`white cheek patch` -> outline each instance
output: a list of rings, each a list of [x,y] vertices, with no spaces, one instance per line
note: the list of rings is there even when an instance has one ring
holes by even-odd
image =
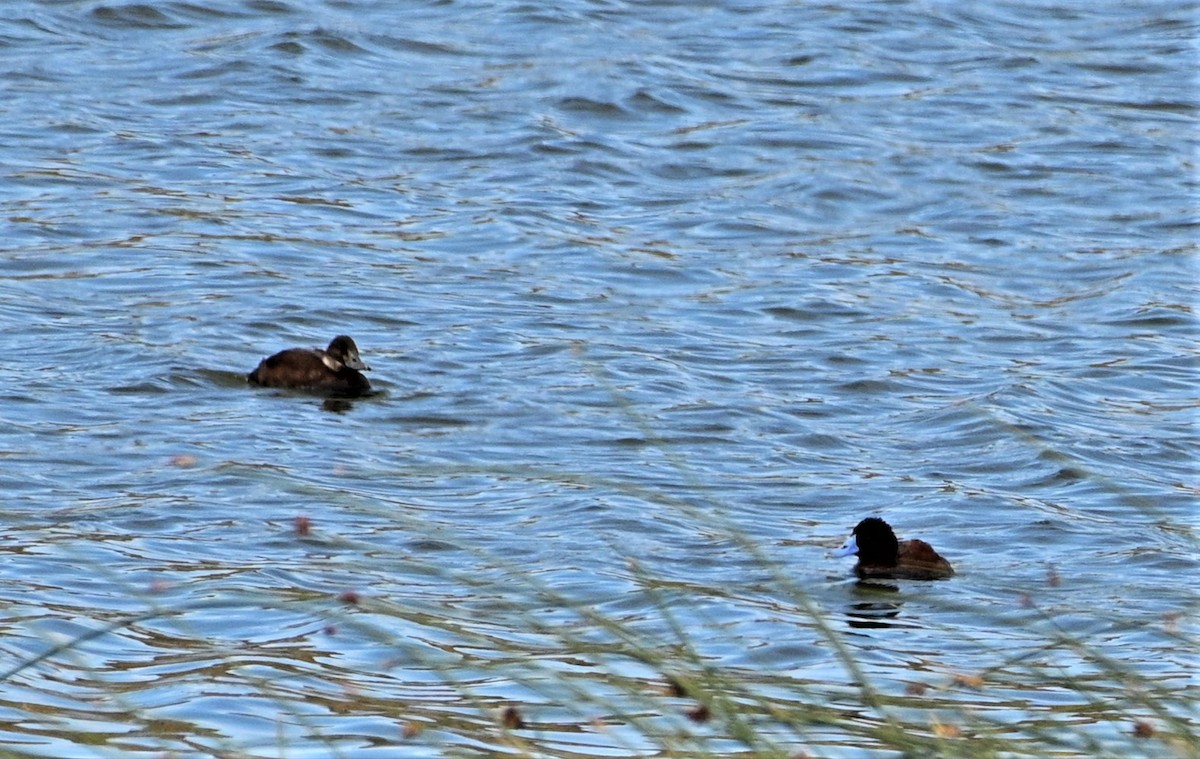
[[[835,550],[830,554],[834,557],[842,557],[854,555],[858,553],[858,548],[855,535],[851,535],[840,548]]]
[[[322,362],[330,369],[334,371],[340,371],[343,366],[342,363],[331,357],[327,354],[323,353],[321,357]]]

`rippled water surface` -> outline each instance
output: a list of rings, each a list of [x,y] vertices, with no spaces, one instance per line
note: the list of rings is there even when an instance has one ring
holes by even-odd
[[[1196,3],[1180,2],[523,3],[254,0],[143,3],[14,0],[0,9],[0,103],[3,555],[0,565],[0,740],[7,755],[293,757],[734,755],[893,756],[901,733],[937,754],[1191,755],[1198,717],[1183,695],[1195,682],[1196,339]],[[339,332],[357,339],[378,395],[347,403],[245,386],[244,376],[263,356],[290,345],[322,345]],[[861,585],[830,551],[868,514],[931,541],[959,570],[950,582]]]

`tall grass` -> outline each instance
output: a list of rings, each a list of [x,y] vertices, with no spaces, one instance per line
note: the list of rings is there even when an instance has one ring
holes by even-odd
[[[965,643],[988,654],[979,666],[961,671],[927,669],[904,683],[865,662],[862,639],[845,613],[832,611],[721,512],[623,482],[599,482],[557,472],[472,469],[433,474],[522,479],[613,490],[672,514],[750,558],[759,569],[756,590],[827,658],[839,677],[814,677],[760,663],[735,665],[711,652],[714,639],[735,650],[742,642],[709,608],[739,606],[739,594],[656,574],[655,565],[610,544],[612,556],[622,557],[632,601],[562,588],[517,558],[499,556],[377,499],[362,497],[351,507],[432,543],[449,540],[472,561],[455,570],[438,551],[425,558],[374,543],[324,534],[319,519],[278,526],[287,539],[380,564],[403,564],[407,576],[426,577],[434,592],[404,596],[314,581],[307,587],[226,590],[211,598],[182,597],[130,586],[143,612],[97,613],[84,631],[24,653],[5,645],[12,665],[0,674],[0,694],[32,689],[37,679],[95,678],[110,720],[136,727],[136,736],[96,736],[48,707],[3,699],[9,735],[41,735],[48,743],[0,746],[0,757],[51,756],[68,745],[72,755],[242,756],[492,756],[811,757],[872,755],[914,757],[1200,757],[1194,679],[1198,641],[1185,608],[1154,622],[1111,618],[1097,634],[1071,631],[1059,621],[1068,614],[1092,615],[1093,608],[1043,608],[1032,594],[1018,610],[968,607],[924,593],[921,600],[950,615],[971,615],[981,628],[1017,630],[1011,650],[973,640],[968,626],[947,624],[940,632],[948,649]],[[275,745],[215,728],[202,717],[166,721],[139,693],[150,686],[114,677],[123,667],[87,656],[90,645],[115,635],[137,643],[159,638],[196,672],[187,669],[172,692],[207,697],[211,682],[234,686],[242,699],[271,705],[280,726]],[[195,615],[247,611],[307,622],[306,634],[250,645],[233,630],[219,640],[192,624]],[[1177,650],[1180,661],[1154,668],[1107,653],[1106,639],[1129,634],[1153,638],[1156,651]],[[344,643],[377,653],[378,672],[334,658]],[[856,590],[865,609],[887,609],[898,594],[868,587]],[[655,433],[627,404],[625,411],[652,444]],[[868,615],[860,623],[888,626],[888,615]],[[368,720],[377,732],[340,725]],[[331,489],[320,499],[347,498]]]
[[[753,756],[1060,757],[1199,756],[1194,683],[1142,673],[1136,662],[1121,661],[1057,623],[1063,609],[1042,609],[1032,598],[1017,612],[943,606],[946,613],[974,613],[984,626],[1018,625],[1026,630],[1023,646],[992,653],[981,668],[907,683],[879,682],[862,658],[845,616],[825,609],[758,546],[720,517],[659,496],[657,505],[682,511],[732,541],[770,573],[772,603],[785,607],[845,675],[837,680],[806,679],[762,666],[731,666],[704,652],[722,623],[704,619],[716,591],[656,575],[651,564],[628,555],[626,565],[643,607],[634,622],[553,586],[524,564],[463,545],[475,558],[471,568],[455,572],[433,560],[414,569],[412,556],[394,557],[432,580],[466,590],[476,599],[458,611],[436,601],[416,602],[359,590],[234,593],[213,601],[179,603],[147,593],[145,613],[116,617],[22,659],[0,675],[0,688],[57,667],[96,640],[153,626],[179,628],[201,660],[236,662],[245,652],[230,643],[206,644],[203,635],[187,629],[187,616],[203,611],[252,607],[321,619],[332,639],[368,641],[399,671],[425,673],[438,681],[439,700],[392,698],[385,682],[360,682],[341,666],[334,677],[341,683],[321,701],[340,715],[384,715],[397,725],[389,743],[398,755],[497,756]],[[283,734],[273,749],[242,747],[237,736],[198,741],[181,725],[166,725],[131,698],[116,711],[131,724],[150,725],[146,745],[171,754],[226,756],[311,756],[315,746],[330,756],[355,755],[330,721],[310,715],[313,689],[324,673],[315,663],[298,672],[236,673],[239,684],[275,704],[283,722],[302,731]],[[1173,643],[1185,663],[1199,650],[1185,616],[1170,616],[1152,631],[1128,621],[1104,628],[1105,636],[1136,632]],[[294,527],[295,541],[323,540],[319,525],[304,521]],[[338,539],[340,551],[378,552],[378,547]],[[0,748],[0,756],[47,755],[10,746]],[[121,706],[129,689],[114,683],[109,696]],[[949,627],[946,636],[966,634]]]

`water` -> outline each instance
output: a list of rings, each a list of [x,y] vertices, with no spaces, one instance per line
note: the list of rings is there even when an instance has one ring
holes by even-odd
[[[0,420],[4,505],[0,659],[10,672],[0,689],[0,740],[17,756],[480,756],[504,752],[576,756],[777,749],[823,756],[893,755],[872,728],[890,718],[937,735],[1020,726],[1003,751],[1040,750],[1029,725],[1064,740],[1066,753],[1160,756],[1171,731],[1195,731],[1194,711],[1152,712],[1138,688],[1170,700],[1194,685],[1196,506],[1196,4],[882,3],[817,4],[232,2],[150,3],[10,1],[0,13],[3,396]],[[245,387],[244,376],[264,355],[292,345],[322,345],[339,332],[357,339],[380,395],[346,405]],[[936,544],[960,572],[952,582],[861,588],[826,551],[872,513]],[[726,675],[762,745],[735,741],[720,717],[702,725],[682,716],[694,703],[661,693],[666,676],[700,671]],[[857,665],[851,672],[811,612],[817,611]],[[525,728],[499,725],[506,704],[519,706]],[[887,701],[866,708],[859,676]],[[610,622],[630,636],[634,652],[615,645]],[[1139,719],[1157,729],[1150,740],[1132,736]]]

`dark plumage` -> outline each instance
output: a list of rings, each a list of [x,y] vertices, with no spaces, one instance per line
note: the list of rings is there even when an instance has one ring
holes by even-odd
[[[357,346],[351,337],[341,335],[334,338],[325,350],[297,348],[287,349],[262,360],[256,369],[247,376],[248,382],[254,385],[307,390],[340,397],[355,397],[367,394],[371,389],[370,383],[360,371],[371,369],[360,359]]]
[[[862,520],[842,547],[833,552],[834,556],[857,555],[859,560],[854,570],[860,578],[886,578],[927,580],[953,577],[954,571],[948,561],[941,556],[925,541],[914,539],[898,541],[890,525],[881,518],[871,517]]]

